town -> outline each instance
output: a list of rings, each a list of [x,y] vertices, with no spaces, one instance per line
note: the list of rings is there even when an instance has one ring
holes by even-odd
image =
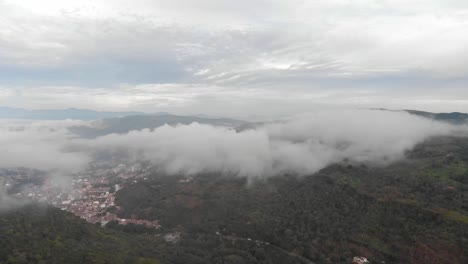
[[[49,204],[62,210],[70,212],[91,223],[103,226],[112,221],[116,221],[121,225],[134,224],[156,229],[161,227],[158,221],[153,221],[131,218],[119,218],[116,213],[122,208],[115,204],[115,193],[125,187],[128,182],[135,182],[139,180],[145,180],[148,176],[148,168],[141,164],[128,165],[120,163],[116,164],[113,162],[96,162],[91,164],[87,170],[71,177],[71,183],[63,183],[63,179],[57,180],[40,171],[23,168],[7,169],[0,169],[0,176],[6,181],[2,184],[10,195],[35,201]]]

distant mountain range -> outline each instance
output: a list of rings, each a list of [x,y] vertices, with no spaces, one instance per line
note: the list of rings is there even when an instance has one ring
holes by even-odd
[[[237,131],[241,131],[259,126],[264,122],[253,123],[235,119],[211,117],[201,115],[187,116],[172,115],[166,112],[160,112],[151,114],[140,112],[117,112],[99,111],[84,109],[73,109],[75,108],[56,110],[31,110],[16,108],[0,107],[0,119],[18,119],[41,120],[62,120],[66,119],[89,120],[95,120],[88,126],[77,126],[69,128],[71,132],[81,137],[88,138],[93,138],[113,133],[124,134],[132,130],[153,129],[165,125],[170,125],[172,126],[181,124],[185,125],[193,123],[207,124],[215,126],[223,126],[235,128]],[[372,110],[393,111],[403,111],[408,113],[437,121],[458,125],[468,124],[468,114],[456,112],[450,113],[434,113],[415,110],[392,110],[381,108],[375,108]]]
[[[249,122],[234,119],[224,118],[208,118],[192,116],[182,116],[167,114],[160,114],[153,115],[135,115],[118,118],[111,118],[95,121],[89,126],[76,126],[69,129],[72,132],[84,138],[93,138],[115,133],[120,134],[124,134],[133,130],[152,129],[166,125],[170,125],[172,126],[181,124],[186,125],[193,123],[207,124],[215,126],[223,126],[237,128],[235,127],[245,126]]]
[[[466,113],[455,112],[449,113],[434,113],[415,110],[403,110],[411,114],[435,120],[449,123],[458,125],[467,124],[468,124],[468,114]]]
[[[0,119],[19,119],[42,120],[63,120],[67,119],[88,120],[94,120],[106,118],[110,118],[127,116],[132,115],[143,115],[146,113],[140,112],[117,112],[99,111],[84,109],[77,109],[73,108],[65,109],[54,109],[32,110],[17,108],[4,107],[0,107]]]
[[[406,112],[410,114],[430,119],[437,121],[448,123],[455,125],[468,125],[468,114],[466,113],[457,112],[445,113],[435,113],[416,110],[405,109],[403,110],[394,110],[383,108],[370,108],[370,110],[384,111],[399,112]]]

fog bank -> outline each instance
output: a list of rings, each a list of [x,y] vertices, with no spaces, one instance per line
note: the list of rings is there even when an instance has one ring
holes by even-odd
[[[82,124],[82,121],[73,121],[69,120],[61,121],[4,121],[0,121],[0,144],[2,147],[0,154],[0,168],[27,167],[62,174],[67,174],[80,171],[89,161],[88,155],[84,153],[71,152],[67,150],[68,145],[73,141],[72,135],[69,134],[67,128],[73,125]]]
[[[345,159],[356,162],[362,162],[380,165],[404,158],[404,153],[431,136],[449,135],[466,131],[466,127],[457,127],[433,121],[401,112],[365,110],[344,111],[326,111],[297,116],[281,121],[238,132],[231,128],[216,127],[194,123],[190,125],[165,126],[152,130],[133,131],[124,135],[112,134],[92,140],[79,140],[72,142],[86,152],[115,149],[121,149],[143,156],[169,174],[194,174],[204,172],[221,172],[251,177],[272,175],[286,173],[311,174],[331,164]]]
[[[218,172],[250,177],[267,176],[284,173],[311,174],[331,164],[346,159],[350,161],[377,164],[384,164],[404,158],[404,153],[429,137],[458,134],[466,134],[466,127],[457,127],[408,114],[404,112],[397,112],[366,110],[355,110],[351,111],[324,111],[296,116],[278,122],[261,124],[253,128],[240,131],[230,128],[193,123],[189,125],[164,126],[151,130],[132,131],[126,134],[113,134],[91,139],[77,138],[66,129],[71,126],[77,125],[77,121],[31,122],[16,123],[0,122],[0,140],[3,150],[0,154],[0,167],[28,167],[55,173],[57,175],[69,175],[85,168],[93,156],[103,151],[128,152],[132,157],[150,161],[164,172],[170,174],[195,174],[205,172]]]

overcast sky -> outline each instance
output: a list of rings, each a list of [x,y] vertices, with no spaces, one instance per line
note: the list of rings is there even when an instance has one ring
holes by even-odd
[[[110,110],[168,111],[178,113],[200,113],[231,116],[270,116],[312,111],[317,108],[362,107],[410,108],[434,111],[468,111],[468,1],[464,0],[308,0],[190,0],[92,0],[87,1],[49,0],[0,0],[0,106],[31,108],[66,108],[71,107]]]

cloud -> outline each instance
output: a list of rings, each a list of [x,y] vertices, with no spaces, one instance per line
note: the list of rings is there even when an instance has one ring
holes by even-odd
[[[92,139],[77,138],[69,134],[67,127],[89,124],[81,121],[0,121],[0,142],[2,149],[0,156],[0,168],[25,167],[45,171],[57,185],[66,187],[74,173],[86,170],[90,161],[103,154],[124,154],[130,161],[149,161],[161,173],[172,175],[195,175],[201,173],[217,173],[222,175],[241,176],[251,179],[284,174],[310,175],[332,164],[344,161],[375,166],[383,166],[405,158],[405,152],[412,149],[415,145],[433,136],[456,135],[468,135],[468,129],[464,126],[454,126],[411,115],[405,112],[398,112],[367,110],[323,110],[312,113],[295,116],[280,121],[264,124],[247,130],[237,131],[233,128],[217,127],[195,123],[189,125],[165,126],[152,130],[132,131],[126,134],[112,134]],[[0,211],[7,210],[25,203],[7,195],[2,182],[0,182]]]
[[[358,161],[394,160],[400,157],[404,151],[429,136],[449,133],[451,129],[446,126],[392,113],[380,114],[360,112],[347,115],[329,112],[325,109],[381,107],[397,109],[409,108],[433,111],[468,111],[468,55],[465,51],[468,44],[468,3],[463,0],[414,0],[353,1],[333,0],[324,1],[208,0],[193,1],[171,0],[93,0],[73,1],[45,0],[0,0],[0,105],[29,108],[87,108],[105,110],[167,111],[180,114],[204,113],[212,115],[257,119],[282,117],[300,113],[322,111],[318,114],[291,119],[286,122],[239,133],[232,130],[199,125],[160,128],[154,131],[133,132],[122,136],[113,135],[90,142],[70,138],[64,126],[56,124],[0,124],[0,144],[10,152],[0,153],[0,166],[30,166],[66,174],[78,170],[88,161],[92,146],[119,146],[142,151],[169,172],[191,173],[217,170],[246,175],[273,174],[283,172],[311,173],[333,162],[350,157]],[[400,119],[410,130],[392,131]],[[69,149],[79,143],[90,147],[80,152]],[[348,136],[336,132],[349,129]],[[55,127],[50,131],[44,127]]]
[[[67,127],[84,123],[80,121],[33,121],[35,122],[24,121],[0,120],[0,144],[2,147],[0,154],[0,169],[5,168],[18,168],[22,167],[36,169],[46,172],[50,180],[59,186],[67,187],[71,185],[70,177],[74,174],[86,168],[91,158],[88,154],[73,152],[67,149],[72,136],[67,131]],[[7,194],[4,176],[0,174],[0,213],[19,207],[28,203],[26,200],[11,196]]]
[[[166,126],[152,130],[134,131],[124,135],[113,134],[92,140],[85,140],[74,142],[85,150],[100,151],[115,149],[125,150],[143,156],[168,174],[195,174],[205,172],[220,172],[245,176],[265,176],[286,173],[311,174],[333,163],[345,160],[375,164],[385,164],[404,158],[405,151],[412,149],[415,145],[432,136],[451,134],[457,129],[449,125],[434,122],[404,113],[366,110],[346,111],[324,111],[308,115],[303,115],[278,123],[269,124],[250,130],[237,132],[233,129],[196,124],[172,127]]]
[[[53,121],[34,122],[20,121],[15,122],[7,121],[0,121],[0,144],[2,148],[0,155],[0,167],[4,168],[27,167],[47,171],[58,176],[68,176],[83,169],[89,161],[89,157],[83,153],[72,153],[66,149],[67,145],[71,140],[66,128],[74,124],[81,123],[77,121],[61,121],[57,122]]]
[[[2,152],[0,156],[0,167],[27,167],[47,171],[60,176],[68,176],[86,168],[89,161],[101,152],[127,152],[135,158],[142,158],[148,160],[165,172],[171,174],[194,174],[204,172],[218,172],[252,177],[286,173],[311,174],[331,164],[346,159],[351,161],[378,164],[385,164],[404,158],[404,153],[429,137],[441,135],[451,135],[458,131],[465,131],[466,127],[455,127],[404,113],[395,111],[349,110],[325,110],[291,117],[279,122],[268,123],[248,130],[238,131],[232,128],[217,127],[195,123],[189,125],[165,126],[152,130],[132,131],[127,134],[112,134],[92,139],[80,139],[69,134],[67,128],[76,125],[78,121],[49,121],[45,122],[11,121],[0,122]],[[82,125],[88,123],[80,121]]]
[[[200,113],[216,116],[224,116],[237,118],[258,120],[282,117],[307,112],[312,112],[323,109],[374,108],[403,109],[415,109],[433,112],[468,112],[468,91],[462,83],[430,82],[423,82],[417,84],[424,87],[400,85],[383,80],[374,80],[375,84],[371,85],[365,85],[358,81],[330,83],[326,86],[311,82],[308,87],[293,86],[289,85],[287,91],[282,85],[267,87],[244,87],[240,89],[234,86],[199,85],[177,84],[162,84],[124,85],[110,88],[86,88],[71,86],[12,87],[0,86],[0,105],[12,107],[20,107],[30,109],[62,109],[71,107],[93,109],[104,111],[129,111],[158,112],[169,112],[182,115],[192,115]],[[381,87],[375,89],[379,82]],[[442,94],[440,87],[444,87]]]
[[[464,49],[468,43],[466,34],[468,7],[463,1],[414,1],[410,3],[399,1],[282,1],[221,1],[205,0],[188,3],[184,1],[118,1],[79,1],[75,3],[47,0],[40,3],[36,1],[6,1],[1,8],[0,57],[4,68],[9,70],[9,76],[34,76],[48,80],[55,79],[70,84],[117,83],[181,82],[185,81],[222,84],[226,82],[236,84],[266,82],[272,77],[280,75],[290,79],[311,76],[340,78],[344,76],[377,76],[397,72],[404,74],[422,73],[427,79],[435,76],[447,78],[465,77],[468,71]],[[202,77],[195,73],[206,72]]]
[[[193,2],[160,0],[156,1],[139,0],[130,2],[122,0],[71,1],[43,0],[0,1],[0,104],[32,108],[62,108],[70,105],[105,110],[121,110],[134,108],[151,112],[167,111],[184,113],[224,111],[220,115],[239,115],[242,109],[253,109],[256,104],[275,113],[287,108],[286,114],[308,111],[307,105],[327,104],[363,107],[416,108],[432,111],[466,111],[468,60],[465,48],[468,44],[468,36],[465,32],[468,25],[468,6],[465,1],[444,1],[440,0],[418,1],[322,1],[223,1],[205,0]],[[292,111],[294,99],[300,101],[298,110]],[[320,102],[314,98],[327,94]]]
[[[11,209],[19,207],[25,204],[25,201],[18,199],[12,197],[7,194],[7,192],[4,187],[5,185],[3,178],[0,178],[0,214]]]

